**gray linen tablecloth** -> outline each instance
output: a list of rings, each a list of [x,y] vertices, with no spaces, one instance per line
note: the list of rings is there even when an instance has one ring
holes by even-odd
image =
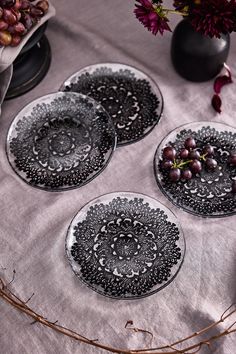
[[[135,326],[154,332],[153,347],[180,339],[218,319],[221,313],[232,303],[236,301],[236,289],[235,280],[236,264],[235,255],[236,249],[235,216],[218,219],[203,219],[189,214],[173,206],[163,195],[156,184],[153,172],[153,157],[158,143],[172,129],[182,124],[202,120],[223,122],[236,127],[236,116],[235,83],[222,88],[223,112],[220,116],[214,112],[209,102],[213,93],[212,81],[203,83],[190,83],[179,77],[172,67],[170,60],[170,49],[171,33],[166,33],[164,37],[154,37],[143,28],[132,15],[134,1],[114,0],[69,0],[53,0],[58,15],[50,21],[47,31],[52,50],[52,63],[48,74],[38,86],[24,96],[3,103],[0,121],[0,273],[11,280],[13,268],[17,273],[11,288],[25,300],[35,293],[29,305],[50,320],[74,329],[88,337],[121,348],[135,348],[149,345],[150,335],[132,332],[124,328],[127,320],[133,320]],[[132,65],[146,72],[157,82],[163,93],[165,106],[162,120],[147,137],[136,143],[116,150],[110,163],[100,175],[82,188],[60,193],[45,192],[29,186],[17,177],[8,163],[5,151],[5,143],[7,132],[13,118],[27,103],[40,96],[57,90],[68,76],[82,67],[98,62],[119,62]],[[88,201],[100,195],[117,191],[130,191],[143,193],[156,198],[176,214],[184,230],[187,246],[185,259],[182,269],[173,282],[159,293],[140,300],[126,301],[111,300],[94,292],[82,284],[75,276],[65,256],[65,237],[69,223],[78,210]],[[98,353],[102,351],[75,342],[37,324],[31,325],[28,318],[0,300],[0,354],[41,354]],[[236,334],[220,340],[209,349],[203,349],[201,353],[236,354]],[[236,37],[234,33],[231,37],[231,48],[228,62],[236,78]],[[172,17],[172,27],[177,23],[177,19]],[[222,325],[217,328],[215,333],[222,329]]]

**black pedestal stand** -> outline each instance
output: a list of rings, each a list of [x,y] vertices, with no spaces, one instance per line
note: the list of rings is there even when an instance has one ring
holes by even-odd
[[[22,95],[36,86],[46,75],[50,65],[51,61],[51,51],[49,43],[44,33],[47,26],[47,22],[35,32],[23,48],[13,63],[13,74],[12,79],[7,92],[5,99],[9,99],[17,97]]]

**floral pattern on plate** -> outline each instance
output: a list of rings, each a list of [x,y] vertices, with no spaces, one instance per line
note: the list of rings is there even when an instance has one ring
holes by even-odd
[[[103,108],[96,102],[92,99],[80,94],[74,93],[61,93],[61,92],[41,97],[34,101],[24,108],[16,117],[13,121],[9,130],[7,138],[7,153],[9,161],[15,171],[21,178],[32,186],[51,191],[57,191],[80,187],[95,177],[102,171],[109,161],[116,144],[116,137],[113,125],[109,116]]]
[[[232,166],[228,163],[229,152],[236,151],[236,129],[221,123],[207,122],[197,122],[188,124],[180,127],[171,132],[161,143],[157,149],[154,160],[154,169],[157,182],[162,191],[172,203],[178,206],[188,212],[203,217],[220,217],[233,215],[236,211],[236,196],[232,192],[232,183],[236,178],[236,168]],[[189,137],[193,137],[197,144],[197,147],[201,149],[208,144],[214,147],[215,155],[214,157],[218,164],[217,168],[213,171],[208,171],[203,168],[200,174],[198,174],[190,180],[186,181],[181,181],[174,183],[170,181],[166,172],[160,168],[161,154],[165,146],[173,146],[178,152],[184,145],[184,141]]]
[[[112,118],[116,130],[118,142],[118,146],[134,142],[141,139],[149,133],[159,121],[163,108],[163,99],[159,87],[146,74],[134,68],[127,65],[112,63],[106,63],[102,64],[98,64],[86,67],[73,75],[65,81],[60,90],[79,92],[87,95],[93,98],[103,106]]]
[[[138,298],[150,295],[160,290],[172,281],[178,272],[182,264],[185,251],[185,242],[181,228],[174,214],[153,198],[140,194],[120,192],[108,194],[95,199],[83,207],[74,218],[68,230],[66,241],[66,251],[73,270],[86,285],[101,294],[111,297],[122,299]]]

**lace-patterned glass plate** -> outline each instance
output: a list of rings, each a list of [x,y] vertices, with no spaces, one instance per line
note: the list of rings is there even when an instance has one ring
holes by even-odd
[[[188,212],[203,217],[222,217],[232,215],[236,213],[236,195],[232,193],[232,182],[236,177],[236,168],[229,165],[227,161],[230,151],[236,151],[236,129],[225,124],[210,122],[198,122],[181,126],[170,133],[161,143],[157,149],[154,160],[154,167],[156,179],[159,186],[162,191],[171,202]],[[214,172],[207,171],[203,166],[202,172],[188,181],[171,182],[165,172],[160,167],[161,155],[164,147],[170,145],[175,147],[178,151],[182,148],[187,137],[192,137],[196,140],[197,146],[201,149],[204,145],[209,144],[214,147],[215,155],[218,165]]]
[[[57,191],[80,187],[88,182],[99,174],[105,167],[108,163],[110,159],[116,144],[116,137],[114,127],[109,116],[101,105],[97,103],[92,99],[83,95],[76,93],[66,93],[60,92],[41,97],[25,107],[15,118],[10,127],[7,138],[7,153],[9,161],[15,172],[26,182],[32,186],[51,191]]]
[[[150,295],[160,290],[171,282],[177,274],[182,264],[185,252],[185,242],[182,230],[176,218],[173,213],[153,198],[140,194],[120,192],[104,195],[93,200],[83,207],[74,218],[68,230],[66,241],[66,252],[73,270],[86,285],[102,295],[120,299],[127,299],[138,298]]]
[[[86,67],[73,75],[65,81],[61,88],[64,91],[69,91],[80,92],[93,98],[104,107],[111,117],[115,126],[119,146],[135,142],[147,135],[159,121],[163,110],[163,99],[159,87],[146,74],[134,68],[127,65],[112,63],[106,63],[102,64],[98,64]]]

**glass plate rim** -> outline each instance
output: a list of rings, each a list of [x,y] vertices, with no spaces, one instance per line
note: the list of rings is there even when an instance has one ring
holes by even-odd
[[[81,75],[83,72],[87,72],[90,68],[99,68],[103,66],[111,67],[115,65],[118,65],[125,68],[130,69],[137,72],[143,74],[151,83],[155,94],[158,98],[157,92],[160,96],[160,112],[158,118],[158,119],[152,127],[145,133],[140,137],[134,140],[123,142],[125,143],[117,143],[117,148],[118,148],[136,143],[145,138],[148,134],[152,132],[155,127],[159,124],[163,117],[164,107],[165,107],[163,94],[159,86],[154,79],[151,78],[150,74],[149,74],[133,65],[128,64],[120,62],[114,62],[110,61],[112,62],[105,62],[90,64],[85,66],[78,70],[74,72],[69,76],[67,78],[61,85],[58,90],[58,92],[62,91],[62,93],[65,87],[67,81],[71,80],[77,76]]]
[[[109,164],[117,147],[117,135],[111,118],[107,111],[106,111],[102,105],[92,98],[86,95],[79,93],[74,92],[70,92],[54,91],[56,92],[51,92],[44,95],[38,97],[26,104],[16,113],[11,121],[9,126],[7,130],[5,141],[5,152],[7,159],[8,163],[13,171],[17,177],[27,185],[31,187],[47,193],[60,193],[84,187],[87,184],[92,181],[102,173],[106,168]],[[65,188],[60,188],[54,189],[46,188],[42,186],[32,184],[22,176],[14,168],[10,160],[9,156],[11,153],[9,155],[9,137],[12,130],[14,122],[19,115],[23,113],[28,109],[32,107],[33,108],[35,103],[36,103],[42,99],[48,98],[52,96],[62,95],[68,94],[74,96],[85,98],[92,102],[98,104],[96,105],[102,108],[108,117],[110,121],[112,129],[114,133],[114,137],[110,155],[103,167],[98,171],[90,178],[78,186],[69,186]]]
[[[212,215],[207,215],[199,214],[191,210],[189,210],[183,206],[181,206],[172,199],[166,192],[162,187],[162,186],[157,176],[158,175],[157,170],[156,158],[158,154],[160,147],[167,137],[176,131],[181,129],[182,128],[194,125],[200,124],[204,127],[204,124],[209,125],[214,125],[225,126],[229,128],[229,129],[233,129],[236,130],[236,127],[230,125],[226,123],[210,121],[202,120],[204,121],[193,121],[189,123],[185,123],[174,128],[168,132],[164,138],[162,138],[155,151],[155,152],[153,160],[153,167],[155,179],[158,186],[160,190],[167,199],[169,201],[176,207],[181,210],[199,218],[208,219],[218,219],[232,216],[236,214],[236,210],[232,212],[226,214]]]
[[[67,228],[66,235],[64,243],[67,261],[71,267],[72,270],[75,275],[87,288],[92,290],[96,293],[107,298],[120,301],[127,300],[125,301],[137,300],[145,298],[153,295],[164,289],[166,287],[176,278],[183,265],[186,253],[187,246],[186,245],[186,241],[183,229],[181,224],[175,213],[161,202],[155,198],[146,194],[138,192],[127,191],[123,191],[110,192],[100,195],[91,199],[82,206],[74,215],[69,223]],[[169,212],[175,220],[175,221],[180,233],[180,238],[182,238],[183,244],[183,249],[181,249],[181,260],[177,270],[173,276],[164,284],[157,289],[154,290],[142,295],[125,297],[118,297],[106,294],[98,289],[92,285],[88,284],[73,267],[73,260],[69,253],[69,248],[68,250],[67,242],[69,235],[70,229],[76,219],[77,215],[84,209],[88,208],[91,203],[91,206],[93,202],[104,197],[113,195],[116,196],[123,195],[121,194],[128,195],[138,196],[150,199],[159,205],[160,209],[161,207],[164,212]]]

